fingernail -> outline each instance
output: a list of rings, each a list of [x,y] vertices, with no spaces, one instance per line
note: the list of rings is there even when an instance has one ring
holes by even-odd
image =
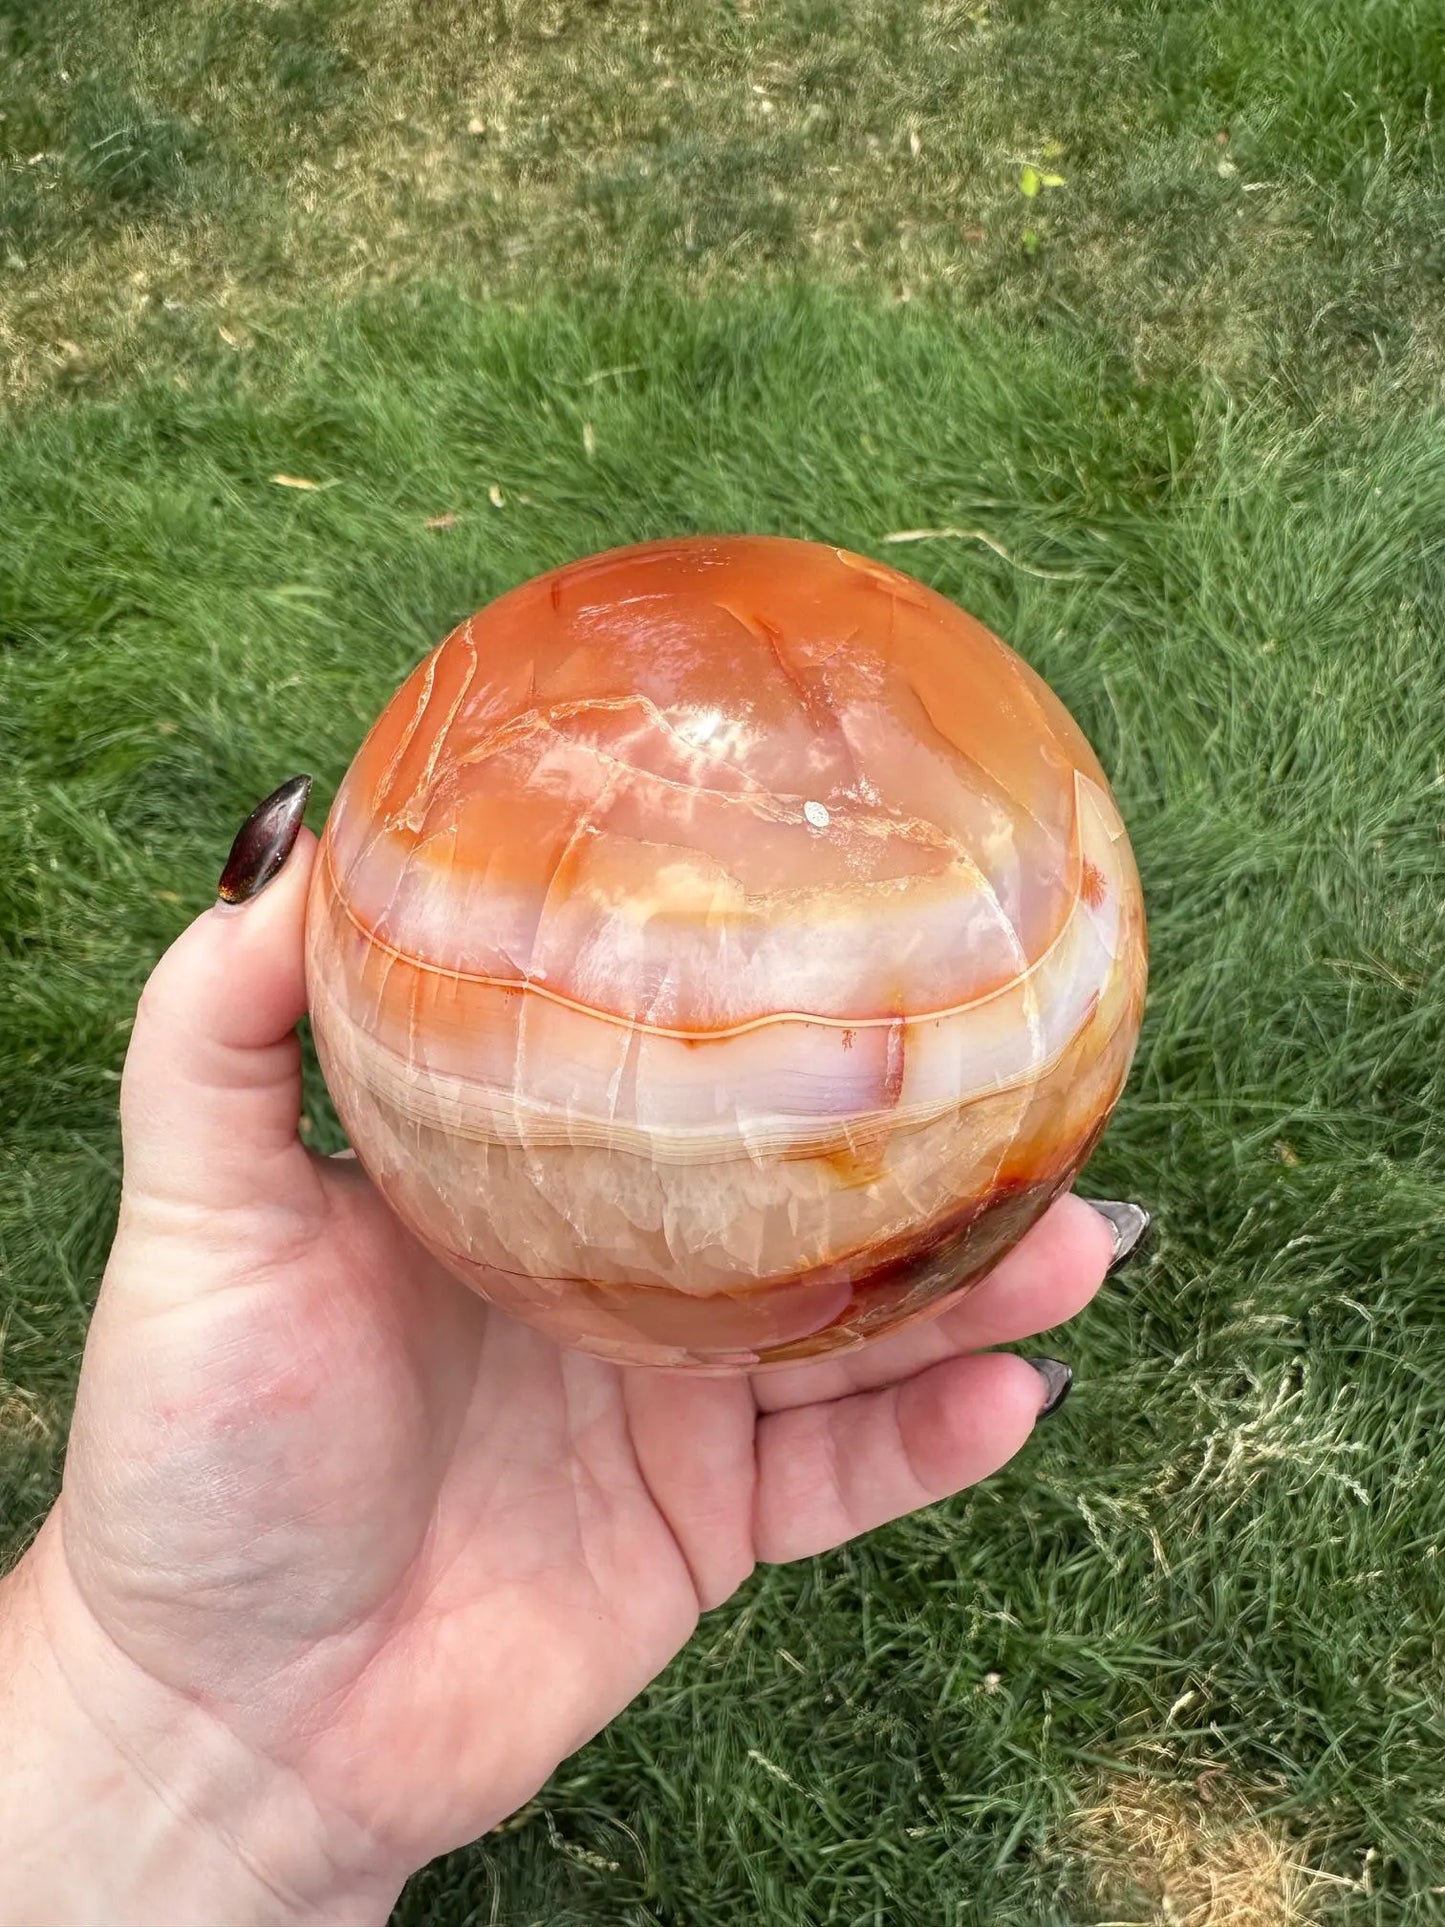
[[[241,905],[257,895],[279,873],[297,840],[313,781],[309,775],[299,775],[289,779],[258,804],[243,823],[234,840],[219,881],[218,896],[223,905]]]
[[[1071,1367],[1058,1359],[1046,1357],[1032,1357],[1027,1360],[1043,1380],[1046,1389],[1044,1399],[1037,1416],[1040,1420],[1049,1417],[1059,1409],[1065,1401],[1072,1387],[1074,1374]]]
[[[1089,1199],[1092,1208],[1105,1218],[1110,1227],[1114,1243],[1114,1253],[1109,1265],[1111,1270],[1118,1267],[1135,1251],[1151,1224],[1151,1216],[1144,1208],[1133,1202]]]

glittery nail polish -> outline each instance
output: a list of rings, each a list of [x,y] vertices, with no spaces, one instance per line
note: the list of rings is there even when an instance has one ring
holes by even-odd
[[[1114,1255],[1110,1262],[1110,1270],[1121,1266],[1139,1246],[1151,1224],[1151,1216],[1144,1208],[1134,1202],[1088,1199],[1090,1206],[1108,1221],[1114,1241]]]
[[[297,840],[312,784],[310,775],[298,775],[288,780],[264,799],[248,816],[235,837],[218,884],[218,897],[223,904],[240,906],[258,894],[279,873]]]
[[[1073,1369],[1062,1361],[1047,1357],[1032,1357],[1027,1360],[1043,1381],[1045,1388],[1045,1399],[1038,1412],[1038,1419],[1048,1418],[1060,1408],[1068,1396],[1073,1384]]]

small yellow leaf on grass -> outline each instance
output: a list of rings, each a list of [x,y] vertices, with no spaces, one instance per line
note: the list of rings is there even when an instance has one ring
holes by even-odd
[[[486,120],[478,116],[474,116],[468,120],[466,131],[469,136],[478,137],[485,135],[487,128]]]
[[[1025,197],[1032,198],[1037,197],[1043,181],[1038,170],[1033,165],[1027,165],[1022,169],[1019,179],[1019,188]]]
[[[494,508],[501,509],[505,504],[505,498],[499,485],[493,482],[488,489],[488,498]]]
[[[583,423],[583,445],[586,456],[590,459],[594,456],[596,444],[595,432],[591,421]]]
[[[446,530],[455,526],[458,519],[454,513],[448,513],[426,518],[425,527],[432,530]]]
[[[320,482],[307,478],[278,473],[269,478],[275,485],[295,490],[318,492],[334,485],[329,482]]]

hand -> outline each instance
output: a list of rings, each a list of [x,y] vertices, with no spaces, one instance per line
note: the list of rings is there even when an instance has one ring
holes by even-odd
[[[624,1370],[557,1346],[493,1310],[439,1270],[392,1217],[356,1161],[315,1156],[300,1141],[303,904],[316,840],[304,831],[286,856],[305,792],[272,810],[274,880],[249,902],[203,913],[166,953],[142,995],[121,1091],[125,1175],[120,1220],[86,1349],[61,1501],[8,1588],[35,1662],[135,1790],[125,1812],[149,1797],[205,1844],[203,1892],[159,1906],[163,1918],[382,1918],[409,1871],[503,1819],[652,1679],[758,1562],[806,1558],[987,1476],[1020,1448],[1057,1382],[1017,1357],[980,1351],[1060,1323],[1093,1296],[1115,1252],[1108,1221],[1078,1198],[1064,1198],[981,1286],[948,1313],[855,1355],[734,1381]],[[131,1905],[157,1908],[147,1869]]]

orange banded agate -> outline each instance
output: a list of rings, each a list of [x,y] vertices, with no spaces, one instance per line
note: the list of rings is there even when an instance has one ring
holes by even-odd
[[[1120,1094],[1137,1039],[1147,973],[1144,913],[1130,845],[1097,758],[1056,696],[1005,644],[944,598],[878,562],[823,545],[765,538],[696,538],[623,549],[575,563],[515,589],[457,628],[420,664],[369,733],[337,796],[314,871],[306,959],[314,1033],[329,1088],[357,1153],[403,1222],[446,1266],[496,1304],[566,1343],[628,1362],[728,1371],[850,1348],[935,1308],[983,1274],[1075,1176]]]

